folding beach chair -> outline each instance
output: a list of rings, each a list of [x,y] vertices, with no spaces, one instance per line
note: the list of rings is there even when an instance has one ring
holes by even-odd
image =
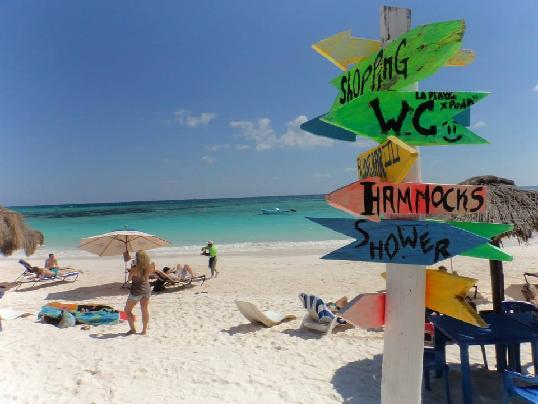
[[[331,312],[326,303],[320,298],[316,296],[303,293],[299,294],[299,298],[304,307],[307,311],[307,313],[303,319],[301,326],[310,329],[326,334],[330,334],[335,326],[338,324],[347,324],[347,322]]]
[[[205,281],[207,276],[203,275],[197,275],[193,277],[184,277],[180,278],[172,277],[168,274],[162,271],[158,270],[154,272],[160,280],[164,281],[164,286],[185,286],[193,284],[195,282],[201,282],[201,286]]]
[[[249,302],[237,301],[236,299],[235,303],[243,316],[252,323],[260,323],[267,327],[271,327],[275,325],[279,324],[285,321],[290,320],[296,319],[296,315],[285,315],[281,313],[270,310],[264,311],[259,310],[255,305]]]
[[[78,271],[72,271],[54,276],[44,277],[40,278],[36,272],[30,264],[22,259],[18,261],[25,269],[21,275],[15,279],[15,283],[17,283],[15,290],[18,290],[23,284],[27,284],[32,283],[31,288],[37,283],[48,282],[58,282],[67,281],[74,282],[77,280],[79,273]]]

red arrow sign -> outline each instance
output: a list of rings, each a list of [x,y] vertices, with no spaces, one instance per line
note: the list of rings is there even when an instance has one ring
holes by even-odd
[[[330,193],[327,197],[327,202],[332,206],[352,214],[366,216],[371,220],[378,221],[381,214],[404,215],[428,215],[461,214],[483,212],[486,207],[486,188],[482,186],[460,185],[446,185],[415,183],[397,183],[383,182],[377,177],[371,177],[353,183]]]
[[[378,293],[370,293],[360,294],[351,301],[341,313],[342,318],[363,329],[382,327],[385,322],[385,292],[380,292]]]

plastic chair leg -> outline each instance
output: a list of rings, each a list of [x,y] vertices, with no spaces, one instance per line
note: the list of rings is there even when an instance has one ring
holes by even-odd
[[[486,354],[485,350],[485,346],[483,345],[480,346],[483,358],[484,365],[486,370],[489,370]]]

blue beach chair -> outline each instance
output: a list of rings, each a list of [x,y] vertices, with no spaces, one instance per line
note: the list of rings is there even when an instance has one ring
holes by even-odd
[[[523,375],[517,372],[506,370],[503,373],[503,382],[504,392],[503,403],[508,404],[511,397],[519,397],[531,403],[538,403],[538,376]],[[517,384],[513,382],[518,382]]]
[[[14,280],[17,284],[15,290],[17,290],[24,284],[32,283],[31,287],[35,286],[36,283],[47,282],[55,282],[68,281],[74,282],[77,280],[79,273],[78,271],[71,271],[60,275],[45,277],[40,278],[36,273],[32,266],[26,261],[22,259],[18,261],[25,269],[23,273],[18,277]]]

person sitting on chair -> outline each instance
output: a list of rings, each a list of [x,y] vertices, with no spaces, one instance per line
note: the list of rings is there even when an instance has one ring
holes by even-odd
[[[45,262],[44,268],[47,269],[51,270],[52,269],[59,269],[59,265],[54,253],[50,253],[48,256],[47,260]]]

